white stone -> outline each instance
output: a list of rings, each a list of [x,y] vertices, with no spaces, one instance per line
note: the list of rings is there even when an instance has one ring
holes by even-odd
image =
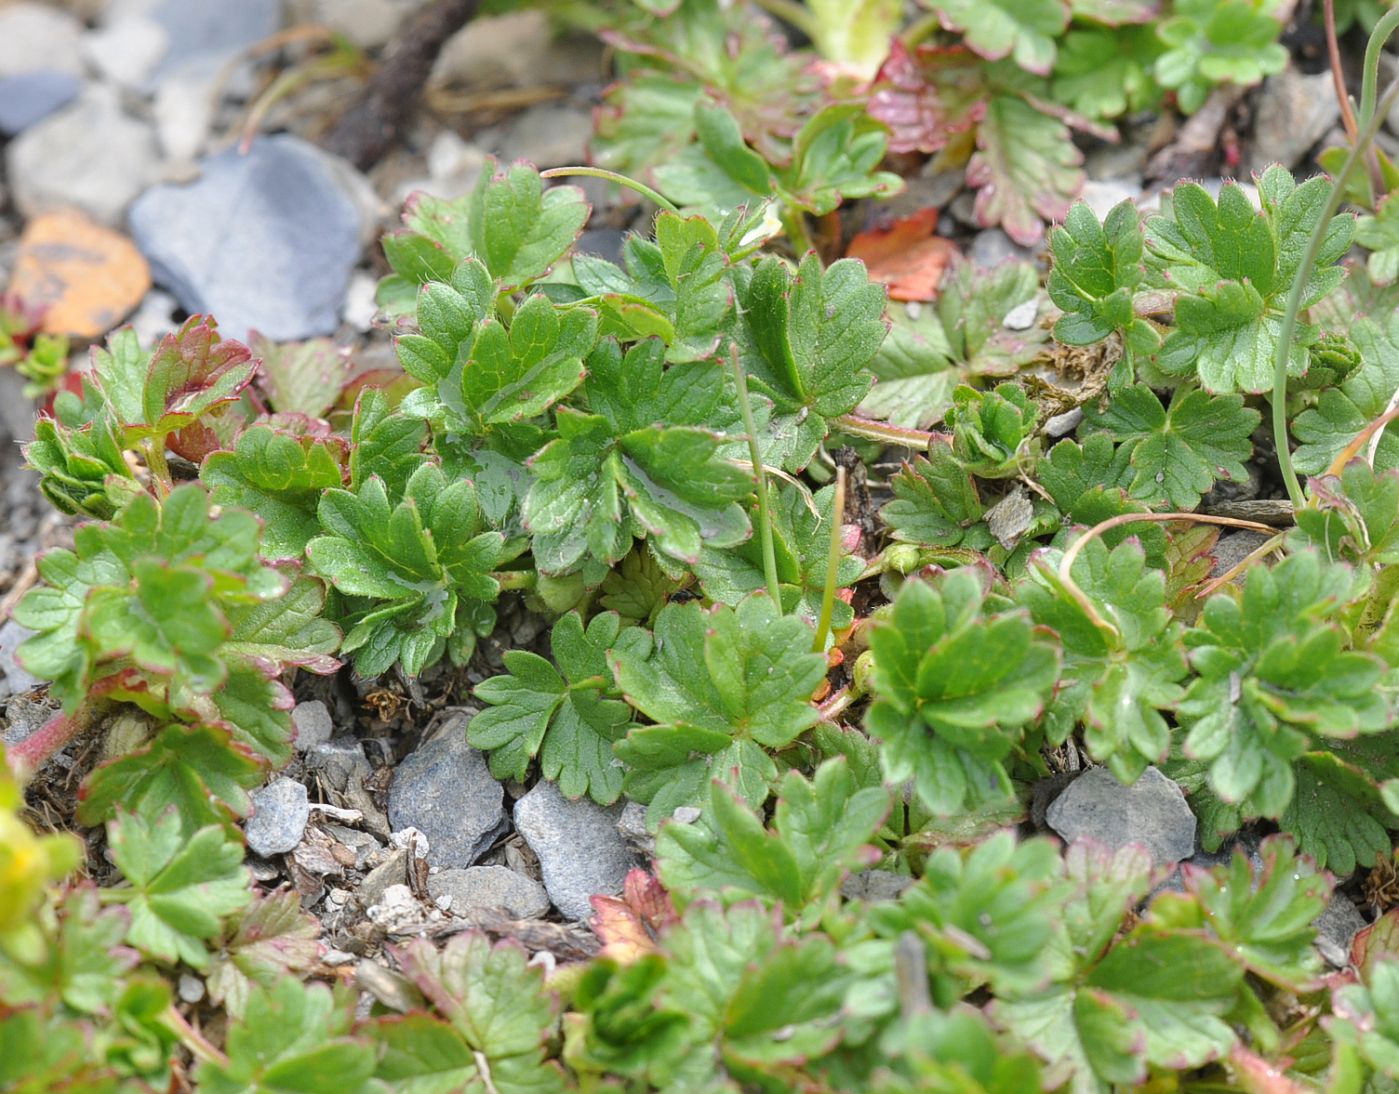
[[[90,66],[101,76],[124,87],[137,88],[143,86],[167,51],[169,44],[168,35],[160,24],[150,19],[134,15],[90,32],[82,39],[83,52]]]
[[[20,2],[0,5],[0,76],[9,76],[43,69],[60,71],[79,76],[84,74],[81,44],[83,28],[80,22],[70,14],[47,4]]]

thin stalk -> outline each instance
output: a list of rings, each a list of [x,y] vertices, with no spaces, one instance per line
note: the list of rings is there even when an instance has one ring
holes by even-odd
[[[111,708],[112,704],[108,701],[88,698],[71,715],[60,712],[54,715],[32,734],[6,750],[6,758],[19,783],[25,783],[37,773],[49,759],[76,738],[92,729]]]
[[[1367,112],[1362,102],[1361,131],[1332,187],[1327,201],[1296,272],[1283,314],[1275,361],[1272,400],[1273,431],[1280,469],[1290,498],[1297,509],[1305,505],[1305,495],[1294,469],[1288,441],[1286,406],[1287,369],[1301,302],[1326,235],[1330,220],[1337,212],[1350,179],[1372,142],[1381,121],[1399,96],[1399,81],[1385,95],[1379,109]],[[1370,42],[1383,41],[1380,32],[1387,22],[1392,27],[1399,24],[1399,8],[1381,20]],[[1367,50],[1367,80],[1370,75]]]
[[[1399,415],[1399,406],[1390,406],[1386,411],[1367,425],[1335,458],[1325,473],[1332,476],[1340,475],[1346,464],[1357,455],[1370,439],[1378,437],[1383,429]],[[1373,452],[1368,456],[1369,462],[1373,463]]]
[[[537,583],[537,573],[532,570],[515,570],[511,571],[499,571],[492,573],[492,579],[496,581],[502,591],[511,590],[524,590],[533,589]]]
[[[162,1017],[169,1027],[197,1060],[222,1066],[228,1065],[228,1057],[192,1026],[184,1016],[172,1005],[166,1011]]]
[[[575,165],[550,169],[539,173],[542,178],[553,178],[583,176],[603,179],[628,189],[646,198],[667,211],[678,214],[680,210],[675,204],[651,187],[627,176],[601,168],[583,165]]]
[[[900,37],[905,48],[912,51],[941,29],[941,22],[937,12],[931,12],[922,16],[909,25]]]
[[[746,381],[746,375],[738,356],[737,345],[730,345],[730,358],[752,466],[756,477],[760,539],[767,590],[779,614],[783,611],[776,564],[772,525],[765,469],[758,446],[756,428]]]
[[[905,447],[917,451],[926,451],[935,440],[942,439],[943,435],[927,431],[895,426],[887,423],[848,414],[831,419],[831,423],[841,431],[863,439],[876,441],[891,446]]]
[[[1346,90],[1340,55],[1335,21],[1334,0],[1324,0],[1324,20],[1327,43],[1329,63],[1333,79],[1333,84],[1347,137],[1353,144],[1358,138],[1358,129],[1350,98]]]
[[[822,601],[813,647],[814,652],[823,654],[830,628],[841,556],[841,533],[846,494],[846,469],[842,466],[837,466],[831,520],[831,528]]]
[[[1381,52],[1389,37],[1399,26],[1399,8],[1395,8],[1386,13],[1377,23],[1368,41],[1364,61],[1359,119],[1359,123],[1362,127],[1373,118],[1378,87],[1378,69]]]
[[[157,487],[160,497],[167,496],[173,488],[173,478],[166,459],[164,447],[165,437],[151,437],[146,439],[142,446],[146,464]]]

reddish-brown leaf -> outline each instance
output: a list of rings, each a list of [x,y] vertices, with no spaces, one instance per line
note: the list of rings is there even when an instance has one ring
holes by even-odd
[[[602,955],[626,963],[656,950],[656,940],[663,929],[679,919],[667,891],[655,877],[641,869],[634,869],[627,873],[622,898],[598,895],[591,897],[594,910],[593,929],[603,943]]]
[[[887,284],[890,299],[902,301],[930,301],[934,299],[946,268],[957,253],[957,248],[948,240],[934,234],[939,212],[933,208],[923,208],[906,217],[879,222],[853,237],[846,256],[863,260],[871,279]]]
[[[966,133],[976,125],[984,113],[986,94],[981,75],[983,64],[970,51],[959,47],[920,47],[912,54],[895,38],[889,55],[876,77],[867,111],[890,128],[889,150],[896,153],[940,151],[956,135]]]

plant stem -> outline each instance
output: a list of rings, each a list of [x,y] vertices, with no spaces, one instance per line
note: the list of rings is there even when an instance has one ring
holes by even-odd
[[[782,602],[775,558],[771,515],[769,504],[766,475],[757,441],[757,434],[744,370],[740,361],[736,344],[730,344],[730,362],[734,376],[739,404],[746,432],[750,458],[756,477],[757,486],[759,529],[766,585],[778,613],[782,613]]]
[[[1383,47],[1390,36],[1399,25],[1399,7],[1389,11],[1378,21],[1368,41],[1364,61],[1359,120],[1361,127],[1371,120],[1376,104],[1379,60]]]
[[[537,583],[537,573],[532,570],[514,570],[510,571],[497,571],[492,574],[492,579],[496,581],[502,591],[513,590],[524,590],[533,589]]]
[[[1350,179],[1374,138],[1379,125],[1399,95],[1399,81],[1385,95],[1378,109],[1367,112],[1362,101],[1361,131],[1332,187],[1331,191],[1296,272],[1283,314],[1275,360],[1272,406],[1273,431],[1280,469],[1290,498],[1295,508],[1302,508],[1306,498],[1293,466],[1288,440],[1286,405],[1287,370],[1301,302],[1327,234],[1329,223],[1338,210]],[[1399,23],[1399,9],[1395,9],[1380,22],[1371,41],[1372,46]],[[1370,78],[1370,56],[1367,50],[1367,82]]]
[[[1349,95],[1346,90],[1337,37],[1334,8],[1334,0],[1324,0],[1324,22],[1327,42],[1328,56],[1334,87],[1346,133],[1352,144],[1358,139],[1358,129]]]
[[[789,24],[810,39],[815,40],[819,31],[819,23],[812,11],[794,0],[755,0],[755,3],[769,14]]]
[[[926,451],[934,441],[940,439],[943,435],[927,431],[895,426],[886,423],[848,414],[831,419],[832,424],[843,432],[863,439],[876,441],[892,446],[904,447],[917,451]]]
[[[110,702],[88,698],[72,714],[56,713],[36,731],[17,744],[6,750],[6,757],[17,779],[23,784],[37,773],[50,758],[77,737],[94,727],[111,707]]]
[[[841,533],[846,493],[846,469],[842,466],[837,466],[831,517],[831,528],[822,601],[813,647],[814,652],[824,653],[826,640],[830,630],[841,553]]]
[[[164,451],[165,437],[152,437],[146,439],[142,446],[147,467],[158,489],[158,494],[162,497],[167,496],[173,488],[173,480]]]
[[[228,1057],[205,1038],[203,1034],[195,1029],[175,1006],[171,1005],[162,1016],[169,1027],[197,1060],[224,1066],[228,1065]]]
[[[624,175],[601,168],[583,165],[575,165],[550,169],[540,173],[541,178],[553,178],[582,176],[603,179],[630,190],[646,198],[667,211],[678,214],[680,210],[677,206],[654,189],[639,181]]]
[[[912,51],[923,42],[941,29],[941,22],[937,12],[931,12],[924,15],[909,25],[900,37],[905,48]]]

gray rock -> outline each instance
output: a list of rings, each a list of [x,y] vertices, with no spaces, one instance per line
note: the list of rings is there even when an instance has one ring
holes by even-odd
[[[184,66],[162,79],[157,89],[152,109],[158,140],[162,151],[167,158],[178,163],[185,163],[193,160],[203,151],[213,124],[216,105],[214,96],[219,84],[219,72],[199,66]]]
[[[41,69],[55,70],[81,77],[84,70],[81,52],[82,24],[68,13],[48,4],[23,2],[0,5],[0,76],[9,76]]]
[[[295,745],[298,750],[304,752],[329,741],[332,737],[334,726],[329,712],[324,703],[319,700],[298,703],[291,713],[291,717],[295,731]]]
[[[1258,97],[1248,168],[1259,173],[1272,163],[1279,163],[1288,168],[1296,167],[1339,119],[1340,113],[1329,70],[1307,75],[1290,70],[1265,79]]]
[[[617,821],[617,831],[638,853],[649,855],[654,853],[655,843],[654,835],[649,831],[646,822],[647,806],[639,802],[627,801]]]
[[[1075,407],[1060,414],[1053,416],[1046,420],[1044,428],[1047,435],[1052,438],[1058,438],[1066,435],[1076,429],[1083,419],[1084,415],[1081,407]]]
[[[129,88],[139,88],[145,85],[158,63],[168,52],[169,39],[165,29],[156,21],[139,15],[117,20],[86,35],[83,42],[83,50],[88,63],[107,80]]]
[[[447,911],[459,915],[478,909],[501,909],[515,919],[535,918],[547,914],[551,906],[547,891],[536,882],[504,866],[492,865],[458,869],[447,869],[428,876],[428,890],[436,902],[450,896],[450,902],[444,906]]]
[[[320,772],[334,789],[343,793],[349,789],[353,782],[358,783],[371,775],[373,770],[358,739],[351,735],[341,735],[311,747],[307,753],[305,761],[308,768]]]
[[[1248,555],[1268,541],[1269,537],[1261,533],[1243,529],[1226,531],[1219,537],[1212,553],[1215,560],[1211,572],[1211,577],[1218,577],[1240,563]],[[1242,580],[1242,574],[1235,581]]]
[[[1366,922],[1351,900],[1343,894],[1337,893],[1332,898],[1315,923],[1317,934],[1314,945],[1325,961],[1334,968],[1345,968],[1350,962],[1350,950],[1355,934],[1365,926]]]
[[[1086,180],[1079,196],[1100,220],[1104,219],[1110,210],[1125,200],[1134,200],[1141,195],[1141,186],[1138,181],[1127,179]]]
[[[1035,252],[1031,249],[1016,244],[1002,229],[992,228],[980,231],[974,238],[968,252],[970,259],[982,268],[991,268],[1014,259],[1033,259]]]
[[[542,103],[528,108],[492,134],[483,134],[478,139],[502,159],[508,161],[522,160],[541,168],[555,167],[581,163],[586,159],[586,143],[592,128],[591,113],[585,109],[556,103]]]
[[[243,340],[254,327],[272,340],[295,340],[335,332],[351,274],[360,252],[360,215],[319,150],[292,136],[279,136],[256,141],[245,157],[234,149],[204,161],[202,177],[190,185],[160,185],[144,193],[131,209],[130,224],[133,237],[150,262],[155,281],[169,289],[188,312],[217,315],[223,334]]]
[[[615,895],[620,892],[627,872],[640,863],[616,827],[624,806],[620,804],[604,808],[585,798],[573,802],[565,798],[554,783],[541,781],[514,805],[515,826],[539,860],[545,887],[553,903],[565,917],[576,920],[587,918],[592,912],[590,897],[596,894]]]
[[[145,15],[163,28],[167,41],[167,51],[150,78],[157,82],[175,69],[196,63],[207,69],[216,69],[237,54],[280,30],[282,25],[282,0],[165,0],[138,5],[146,8]]]
[[[586,229],[581,234],[575,245],[575,253],[596,256],[618,264],[622,262],[623,248],[628,235],[619,229],[602,227]]]
[[[23,627],[12,619],[0,626],[0,672],[6,680],[11,694],[22,693],[38,686],[42,681],[25,670],[16,660],[16,651],[19,645],[34,633]]]
[[[119,226],[128,204],[154,179],[159,165],[154,136],[148,126],[123,112],[112,88],[91,85],[77,101],[25,131],[7,146],[6,160],[13,201],[26,218],[54,208],[76,207],[108,226]]]
[[[314,21],[343,35],[363,49],[373,49],[384,45],[394,36],[403,20],[423,0],[314,0],[312,7]]]
[[[847,877],[841,886],[841,893],[848,899],[858,899],[870,902],[894,900],[914,882],[914,878],[884,870],[870,870]]]
[[[27,381],[14,368],[0,368],[0,443],[11,441],[26,443],[34,438],[35,403],[33,398],[23,394]],[[14,513],[12,508],[7,516],[13,530]],[[25,484],[26,491],[32,488]],[[10,503],[13,507],[13,498]]]
[[[1134,785],[1125,788],[1106,767],[1094,767],[1079,777],[1055,800],[1046,813],[1049,826],[1068,842],[1087,837],[1115,850],[1130,843],[1142,844],[1149,852],[1155,865],[1171,865],[1192,855],[1195,845],[1196,820],[1178,786],[1154,767],[1148,767]]]
[[[1120,142],[1103,144],[1086,152],[1084,167],[1088,178],[1092,180],[1123,179],[1140,179],[1147,163],[1148,153],[1146,145],[1125,140]]]
[[[416,826],[428,839],[431,846],[430,859],[436,866],[471,867],[509,826],[503,805],[504,789],[490,774],[483,754],[467,745],[464,719],[454,719],[433,739],[402,760],[389,791],[388,816],[394,830]]]
[[[249,849],[264,857],[291,851],[300,841],[307,825],[310,813],[307,790],[303,783],[280,776],[252,794],[252,811],[245,825],[245,835]]]
[[[391,886],[404,884],[407,880],[408,854],[406,850],[396,850],[390,852],[382,863],[370,871],[365,877],[357,890],[357,894],[362,904],[367,907],[382,903],[385,893]]]
[[[59,704],[50,700],[47,696],[31,697],[23,693],[11,697],[5,707],[5,725],[0,728],[0,744],[10,747],[18,744],[40,729],[60,709]]]
[[[24,131],[73,100],[81,90],[81,81],[71,73],[53,70],[40,70],[0,78],[0,135],[13,136]]]

